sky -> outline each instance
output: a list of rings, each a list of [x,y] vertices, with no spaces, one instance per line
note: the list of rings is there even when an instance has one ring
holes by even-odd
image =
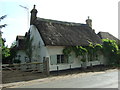
[[[8,25],[4,28],[2,28],[3,35],[1,36],[6,39],[6,43],[4,43],[10,47],[12,43],[16,40],[16,36],[19,35],[25,35],[25,31],[26,33],[29,29],[30,25],[29,23],[30,19],[30,11],[32,10],[34,3],[36,6],[37,11],[38,9],[37,17],[43,18],[56,20],[63,21],[81,23],[85,23],[83,24],[87,23],[85,22],[88,17],[89,16],[92,21],[92,27],[95,31],[97,33],[101,31],[104,32],[108,32],[115,36],[116,37],[118,37],[118,4],[119,0],[0,0],[0,16],[7,15],[7,17],[3,20],[0,22],[0,26],[2,24],[6,24]],[[26,9],[20,6],[21,5],[28,8],[29,9]]]

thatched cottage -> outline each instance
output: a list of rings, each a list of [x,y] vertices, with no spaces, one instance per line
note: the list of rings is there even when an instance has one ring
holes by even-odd
[[[115,40],[117,44],[120,44],[120,40],[111,34],[107,32],[99,32],[97,35],[102,39],[106,39]]]
[[[32,57],[31,62],[38,62],[42,63],[47,59],[49,63],[49,71],[53,71],[58,69],[61,70],[72,68],[77,68],[81,67],[83,62],[81,60],[82,57],[77,58],[74,53],[66,59],[63,53],[63,49],[66,47],[71,46],[88,46],[90,41],[91,42],[94,44],[101,44],[101,38],[96,34],[92,28],[92,20],[88,18],[86,21],[86,24],[69,22],[58,21],[56,20],[45,19],[37,17],[37,12],[38,12],[35,8],[35,4],[34,7],[31,11],[30,29],[29,30],[30,39],[32,39]],[[86,60],[86,65],[89,66],[91,65],[89,64],[96,65],[102,63],[104,63],[104,59],[103,55],[99,55],[99,60],[95,60],[91,61]],[[21,57],[24,57],[22,61],[22,63],[24,62],[25,64],[25,58],[28,57],[24,54],[23,56],[21,53]],[[43,67],[39,65],[40,71],[43,71]],[[25,37],[19,37],[18,35],[17,40],[19,40]]]

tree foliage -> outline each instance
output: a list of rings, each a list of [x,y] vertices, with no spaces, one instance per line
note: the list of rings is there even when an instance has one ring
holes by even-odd
[[[5,19],[7,15],[2,16],[0,17],[0,21],[4,19],[4,17]],[[4,25],[0,25],[0,29],[7,26],[7,24],[2,24]]]
[[[16,41],[14,41],[11,45],[10,49],[11,48],[12,48],[16,46]]]
[[[9,56],[10,56],[10,51],[8,47],[6,46],[2,46],[2,57],[3,59]]]
[[[16,56],[17,52],[16,47],[16,41],[14,41],[11,46],[10,49],[10,57],[9,58],[11,63],[13,63],[12,59],[13,60],[14,60]]]
[[[5,45],[5,41],[2,37],[2,31],[1,30],[2,28],[7,26],[7,24],[2,24],[4,25],[0,25],[0,49],[2,50],[2,54],[0,55],[2,55],[2,59],[3,61],[8,59],[8,58],[10,55],[10,50],[7,45],[6,47]],[[2,16],[0,18],[0,23],[2,19],[3,21],[4,17],[5,19],[7,15]],[[0,51],[0,53],[1,53],[1,52]]]
[[[10,50],[8,47],[8,46],[3,45],[2,48],[2,63],[8,63],[9,62]]]

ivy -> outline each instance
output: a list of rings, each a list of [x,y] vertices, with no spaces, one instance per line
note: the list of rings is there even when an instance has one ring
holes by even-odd
[[[85,55],[88,54],[88,57],[90,61],[93,60],[93,59],[96,54],[95,53],[99,52],[97,51],[102,51],[102,47],[103,49],[102,45],[99,44],[93,45],[90,41],[89,44],[90,42],[89,46],[83,47],[84,46],[79,46],[65,47],[63,50],[63,54],[67,56],[69,56],[72,51],[75,53],[76,57],[81,56],[83,56],[84,62],[85,60]]]
[[[72,47],[67,47],[63,49],[63,51],[64,55],[68,56],[68,54],[69,56],[72,51]]]
[[[117,45],[115,40],[104,39],[102,40],[103,42],[103,53],[106,58],[107,58],[108,64],[115,64],[117,60],[118,62],[119,58],[118,60],[119,56],[120,58],[119,54],[119,50],[118,45]]]
[[[103,44],[101,45],[102,44],[97,44],[93,45],[92,42],[91,43],[90,41],[88,46],[77,46],[65,47],[63,50],[63,54],[67,56],[69,56],[72,51],[75,53],[76,57],[81,56],[83,56],[82,60],[85,61],[86,58],[85,57],[86,53],[88,55],[88,59],[89,61],[94,60],[95,57],[98,56],[100,55],[98,54],[103,54],[105,58],[106,57],[108,61],[108,64],[120,64],[120,50],[118,46],[119,45],[117,45],[115,40],[103,39],[102,40]]]
[[[63,50],[63,54],[67,56],[69,56],[72,51],[75,52],[76,57],[80,56],[81,55],[85,55],[86,52],[87,54],[87,49],[82,47],[83,46],[73,46],[71,47],[65,47]]]
[[[100,44],[96,44],[94,47],[94,52],[97,54],[95,55],[102,53],[103,51],[103,46]]]

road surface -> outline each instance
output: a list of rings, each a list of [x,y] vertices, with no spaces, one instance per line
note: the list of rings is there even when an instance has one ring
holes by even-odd
[[[118,88],[118,70],[114,70],[110,71],[106,71],[102,73],[93,74],[89,74],[82,76],[77,76],[75,77],[71,75],[71,77],[67,78],[63,78],[51,80],[46,81],[33,83],[20,86],[16,87],[17,88]]]

